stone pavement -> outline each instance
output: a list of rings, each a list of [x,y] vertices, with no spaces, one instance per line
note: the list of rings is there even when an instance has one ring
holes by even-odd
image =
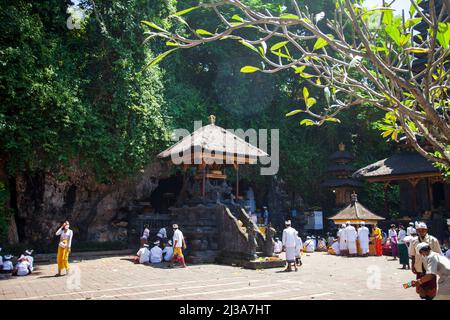
[[[280,273],[280,269],[250,270],[229,266],[207,264],[190,266],[186,269],[179,268],[169,269],[147,265],[135,265],[130,261],[132,256],[108,257],[71,262],[71,272],[68,276],[55,278],[56,264],[37,265],[33,274],[26,277],[12,277],[8,275],[0,275],[0,299],[146,299],[150,300],[161,299],[219,299],[244,299],[248,300],[261,299],[394,299],[398,300],[409,299],[418,299],[414,289],[403,289],[402,284],[414,278],[410,270],[401,270],[398,261],[389,261],[391,257],[349,258],[332,256],[317,252],[303,256],[303,265],[298,272]]]

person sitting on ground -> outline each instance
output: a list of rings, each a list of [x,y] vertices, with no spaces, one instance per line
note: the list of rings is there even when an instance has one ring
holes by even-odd
[[[280,254],[282,252],[283,248],[283,244],[277,236],[275,239],[274,249],[274,253],[276,254]]]
[[[30,262],[28,260],[24,255],[21,255],[19,258],[17,263],[12,273],[13,276],[26,276],[32,273]]]
[[[338,239],[335,239],[328,249],[328,253],[332,255],[340,255],[340,244]]]
[[[308,253],[313,253],[315,251],[315,247],[313,239],[309,236],[307,236],[307,239],[304,244],[304,251]]]
[[[164,244],[163,245],[164,248],[162,252],[163,253],[163,257],[165,262],[169,262],[172,260],[173,254],[172,240],[168,240],[168,242]]]
[[[12,273],[12,272],[14,268],[13,264],[11,260],[13,257],[13,256],[9,254],[4,256],[4,260],[3,264],[2,273]]]
[[[150,246],[147,244],[143,244],[142,248],[140,248],[136,255],[134,259],[134,263],[139,264],[144,264],[149,262],[150,256],[150,252],[148,248]]]
[[[327,247],[326,242],[324,238],[320,238],[320,236],[318,240],[318,245],[317,250],[321,252],[325,252],[327,251]]]
[[[160,245],[160,240],[156,241],[155,240],[153,248],[151,248],[150,253],[150,262],[154,264],[157,263],[161,263],[163,258],[162,254],[162,250],[159,245]]]
[[[30,268],[32,272],[34,269],[34,257],[32,255],[34,250],[33,250],[27,249],[29,250],[26,250],[24,255],[26,259],[27,259],[30,264]]]

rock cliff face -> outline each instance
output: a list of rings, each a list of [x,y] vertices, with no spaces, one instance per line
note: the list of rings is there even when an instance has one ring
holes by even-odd
[[[150,197],[151,193],[157,188],[159,179],[168,177],[168,168],[158,162],[151,164],[136,176],[110,185],[96,183],[91,175],[81,170],[72,170],[68,173],[64,173],[64,179],[59,178],[50,173],[43,172],[32,175],[24,175],[17,177],[15,181],[16,187],[15,197],[17,210],[16,220],[20,242],[40,243],[47,243],[54,239],[54,233],[62,221],[68,219],[78,241],[107,241],[126,240],[129,214],[127,209],[133,201]]]

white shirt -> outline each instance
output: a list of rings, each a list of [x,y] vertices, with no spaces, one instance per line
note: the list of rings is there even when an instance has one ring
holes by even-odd
[[[357,238],[357,234],[356,229],[352,226],[350,225],[345,228],[346,240],[349,242],[355,242]]]
[[[406,236],[407,235],[405,230],[401,229],[398,234],[398,243],[404,243],[404,239]]]
[[[296,239],[298,232],[293,228],[289,226],[283,230],[282,240],[283,244],[286,248],[290,247],[291,248],[295,248],[296,246],[297,241]]]
[[[297,235],[296,238],[296,249],[297,253],[301,252],[299,251],[303,249],[303,243],[301,238]]]
[[[149,235],[150,232],[148,228],[145,228],[143,232],[142,238],[144,239],[148,239]]]
[[[34,265],[34,258],[32,256],[28,255],[25,256],[25,257],[28,261],[30,265],[31,271],[33,271]]]
[[[165,228],[162,228],[158,231],[157,236],[158,237],[163,238],[167,238],[167,232]]]
[[[26,260],[24,261],[20,261],[22,262],[17,263],[16,267],[17,271],[17,275],[20,276],[24,276],[29,274],[29,269],[30,263]]]
[[[174,246],[178,247],[182,247],[183,246],[183,242],[184,238],[183,234],[180,229],[176,229],[173,235],[173,242]]]
[[[258,218],[256,214],[252,214],[251,217],[252,222],[256,224],[257,224],[257,222]]]
[[[389,238],[393,238],[393,237],[397,238],[397,232],[395,230],[389,229],[389,230],[388,234]]]
[[[4,260],[3,266],[3,270],[9,271],[13,270],[13,264],[10,260],[6,260],[5,262]]]
[[[70,229],[66,230],[68,231],[66,232],[65,233],[62,227],[61,228],[60,227],[56,233],[57,236],[60,236],[60,244],[63,240],[67,240],[67,248],[71,248],[71,246],[73,235],[73,231]]]
[[[358,238],[360,242],[364,244],[368,244],[369,242],[369,229],[367,227],[363,226],[358,229]]]
[[[347,235],[345,228],[340,228],[342,229],[339,229],[337,233],[337,237],[339,238],[340,243],[344,243],[346,240],[346,233]]]
[[[313,239],[307,239],[304,244],[305,247],[305,251],[308,252],[314,252],[315,250],[315,245]]]
[[[282,251],[282,247],[283,245],[281,241],[279,240],[277,241],[275,241],[274,248],[274,253],[281,253]]]
[[[162,251],[162,252],[164,255],[164,261],[170,261],[172,259],[173,255],[173,247],[169,246],[166,246]]]
[[[150,254],[150,252],[147,247],[146,247],[139,249],[139,251],[137,252],[137,256],[139,256],[139,263],[141,264],[149,262]]]
[[[410,236],[414,233],[416,233],[416,229],[414,227],[410,226],[407,228],[407,235]]]
[[[162,249],[158,246],[154,246],[150,251],[150,262],[153,263],[161,263],[162,261]]]

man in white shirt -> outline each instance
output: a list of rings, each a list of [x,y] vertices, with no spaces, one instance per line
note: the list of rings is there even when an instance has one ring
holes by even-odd
[[[5,255],[3,264],[2,273],[12,273],[12,272],[14,268],[12,261],[11,262],[12,256],[10,255]]]
[[[186,249],[186,245],[185,240],[183,234],[176,223],[172,225],[174,231],[173,238],[173,248],[174,246],[173,257],[171,263],[168,267],[173,267],[174,262],[178,262],[183,266],[181,267],[186,268],[186,265],[184,257],[182,250],[183,247],[184,251]]]
[[[156,241],[154,242],[154,246],[150,251],[150,262],[153,263],[161,263],[163,258],[162,253],[162,249],[159,247],[160,241]]]
[[[30,268],[32,272],[34,269],[34,257],[32,256],[33,252],[33,250],[26,250],[25,253],[25,257],[28,261],[30,264]]]
[[[411,235],[416,233],[416,229],[414,227],[414,223],[412,222],[410,222],[406,232],[407,234],[405,235],[410,236],[411,236]]]
[[[361,256],[367,257],[369,252],[369,229],[365,226],[365,222],[361,222],[361,226],[358,229],[358,238],[360,246],[361,252]]]
[[[315,248],[316,249],[314,240],[309,236],[307,236],[307,238],[304,244],[304,248],[307,253],[311,253],[315,252]]]
[[[283,248],[283,244],[278,237],[275,238],[274,253],[278,254],[282,252]]]
[[[345,231],[348,249],[349,251],[349,255],[352,257],[356,257],[357,253],[357,244],[356,246],[357,234],[356,229],[351,225],[349,221],[347,223],[347,228],[346,226]]]
[[[297,267],[295,263],[296,253],[297,236],[298,232],[293,228],[291,226],[291,221],[289,220],[284,223],[286,227],[283,231],[282,239],[283,245],[286,251],[286,260],[287,264],[285,270],[283,271],[292,271],[291,263],[292,265],[293,263],[295,270],[296,271],[297,271]]]
[[[340,255],[345,256],[348,254],[348,249],[346,235],[346,224],[342,224],[338,232],[337,233],[337,237],[339,241],[339,243]]]
[[[142,248],[138,251],[134,260],[135,262],[141,264],[148,263],[150,258],[150,252],[148,248],[149,246],[148,244],[144,244]]]
[[[12,274],[14,276],[24,276],[29,275],[32,271],[30,267],[30,263],[25,256],[22,255],[18,260],[18,262],[15,267]]]
[[[423,267],[426,263],[423,258],[419,251],[418,245],[421,243],[426,243],[430,246],[430,250],[435,252],[439,254],[442,254],[440,246],[438,240],[434,237],[428,234],[427,225],[423,222],[421,222],[416,225],[417,239],[412,241],[410,250],[410,254],[412,261],[411,271],[416,275],[416,279],[418,280],[426,275],[426,271]],[[431,291],[436,288],[436,282],[428,282],[426,286],[425,285],[425,290]],[[417,290],[417,292],[421,298],[426,299],[426,296]]]
[[[165,262],[169,262],[172,260],[173,254],[172,240],[170,240],[166,243],[168,244],[163,244],[164,246],[164,248],[162,252],[163,253],[163,257]]]

